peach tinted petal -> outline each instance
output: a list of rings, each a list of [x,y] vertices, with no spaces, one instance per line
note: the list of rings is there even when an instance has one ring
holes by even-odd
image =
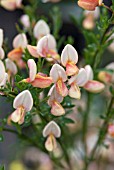
[[[72,62],[68,62],[66,65],[66,74],[69,76],[71,76],[75,74],[78,74],[79,70],[77,66],[73,63]]]
[[[94,93],[98,93],[104,90],[105,86],[104,84],[97,81],[91,80],[87,82],[84,87],[87,91]]]
[[[60,79],[59,79],[56,84],[56,89],[58,93],[59,94],[64,97],[67,96],[68,92],[68,90],[64,82]]]
[[[43,20],[39,20],[36,24],[33,31],[34,37],[37,39],[39,39],[44,36],[50,33],[50,29],[47,23]]]
[[[17,48],[15,49],[14,49],[8,53],[8,59],[9,57],[12,61],[16,61],[19,60],[22,56],[23,52],[21,48]]]
[[[27,48],[29,52],[33,57],[38,58],[39,56],[39,54],[37,52],[37,47],[36,46],[28,45],[27,44]]]
[[[81,97],[81,93],[79,87],[74,83],[72,84],[71,85],[71,86],[69,90],[69,96],[76,99],[80,99]]]
[[[51,134],[52,134],[57,138],[59,138],[61,135],[61,130],[59,126],[58,126],[56,122],[52,121],[50,122],[44,127],[43,132],[43,137],[46,137],[50,135]]]
[[[15,99],[14,98],[13,107],[16,109],[21,106],[23,106],[26,111],[30,111],[32,109],[33,105],[33,99],[31,93],[27,90],[25,90],[23,91],[17,95]]]
[[[113,75],[110,73],[105,71],[101,71],[100,73],[99,71],[98,78],[99,80],[105,83],[111,83],[113,78]]]
[[[35,61],[33,59],[29,59],[27,63],[29,68],[29,77],[31,82],[34,81],[35,77],[36,77],[37,69]]]
[[[60,116],[65,114],[65,110],[64,109],[61,105],[61,104],[56,101],[55,100],[52,104],[52,106],[51,113],[56,116]]]
[[[40,74],[37,74],[33,82],[30,83],[35,87],[41,88],[45,88],[49,87],[52,83],[52,78],[50,77],[41,76]]]
[[[68,44],[64,47],[64,48],[61,55],[61,61],[62,65],[66,67],[66,64],[69,62],[71,62],[75,64],[78,62],[78,54],[74,47],[72,45]]]
[[[95,8],[99,5],[99,1],[97,0],[79,0],[78,3],[79,6],[87,10],[88,10],[92,11],[96,9]]]
[[[45,148],[50,152],[51,152],[58,147],[57,146],[57,145],[55,137],[52,135],[50,135],[47,139],[45,143]]]

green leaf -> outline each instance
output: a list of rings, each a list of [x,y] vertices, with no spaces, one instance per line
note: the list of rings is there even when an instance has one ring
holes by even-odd
[[[0,165],[0,170],[5,170],[5,169],[4,165]]]
[[[0,134],[0,142],[3,142],[4,139],[2,134]]]

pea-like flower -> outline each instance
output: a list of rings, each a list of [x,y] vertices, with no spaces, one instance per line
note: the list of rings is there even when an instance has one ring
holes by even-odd
[[[84,68],[82,68],[80,69],[78,74],[73,76],[69,79],[68,84],[71,86],[69,90],[69,96],[76,99],[80,99],[81,95],[80,88],[78,87],[83,87],[87,81],[87,76],[86,72]]]
[[[59,138],[61,135],[61,130],[59,126],[58,126],[56,122],[52,121],[48,123],[44,128],[43,133],[43,137],[47,137],[47,139],[45,143],[45,148],[49,151],[51,152],[52,151],[55,149],[56,149],[57,145],[56,138]]]
[[[21,8],[22,4],[22,0],[1,0],[0,5],[6,9],[7,10],[13,11],[14,10],[17,8]]]
[[[48,58],[54,60],[59,60],[59,56],[57,52],[56,45],[56,41],[54,37],[55,36],[50,35],[52,34],[47,34],[49,35],[45,36],[38,41],[37,48],[37,53],[42,57]]]
[[[25,29],[31,28],[30,27],[30,19],[28,15],[26,14],[25,14],[21,16],[20,20]]]
[[[34,37],[38,40],[42,38],[42,37],[47,35],[50,34],[50,29],[47,23],[43,20],[39,20],[35,25],[33,31]]]
[[[104,0],[78,0],[78,5],[83,8],[87,10],[93,11],[93,9],[94,11],[97,6],[101,6],[103,1]]]
[[[32,84],[34,88],[35,87],[42,88],[46,88],[50,86],[52,83],[52,78],[47,76],[46,74],[41,73],[37,73],[37,69],[35,61],[33,59],[29,59],[28,62],[29,74],[29,78],[23,80],[22,82],[26,82]]]
[[[100,71],[98,75],[98,79],[103,82],[107,84],[113,83],[114,81],[114,62],[111,63],[106,66],[104,71]]]
[[[13,43],[13,47],[14,49],[8,53],[8,58],[12,60],[13,61],[15,61],[17,65],[21,68],[25,67],[25,64],[22,59],[22,55],[24,51],[24,50],[27,46],[27,44],[28,44],[26,35],[24,33],[20,33],[22,34],[19,34],[14,38]]]
[[[59,94],[58,93],[56,90],[55,85],[53,86],[52,87],[49,92],[48,95],[49,96],[50,96],[48,100],[48,105],[52,106],[51,107],[51,113],[56,116],[60,116],[65,114],[65,110],[64,109],[60,103],[63,101],[63,97]]]
[[[88,91],[94,93],[98,93],[104,90],[105,86],[104,84],[98,81],[94,80],[93,79],[93,71],[90,65],[86,65],[85,68],[87,76],[87,81],[83,87]]]
[[[72,45],[68,44],[64,47],[64,48],[61,55],[61,62],[64,67],[66,67],[66,74],[69,76],[71,76],[75,74],[78,74],[79,69],[78,68],[76,65],[78,61],[78,54],[74,47]]]
[[[65,83],[67,80],[67,76],[65,71],[63,67],[62,67],[58,64],[54,64],[51,69],[50,72],[50,77],[52,77],[53,81],[54,82],[56,87],[57,93],[64,97],[67,96],[68,92],[68,90]]]
[[[31,94],[28,90],[24,90],[26,91],[23,91],[17,95],[15,99],[14,98],[13,106],[16,110],[10,115],[8,119],[8,121],[9,125],[11,121],[12,121],[19,124],[23,124],[24,122],[24,120],[26,112],[30,111],[32,109],[33,105],[33,99]]]

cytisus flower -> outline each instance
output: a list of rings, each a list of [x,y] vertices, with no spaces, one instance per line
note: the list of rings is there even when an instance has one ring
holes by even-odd
[[[78,0],[78,5],[83,8],[90,11],[96,10],[94,9],[98,6],[101,6],[103,1],[104,0]]]
[[[17,65],[21,68],[25,67],[25,65],[22,59],[22,55],[24,51],[24,50],[27,46],[27,44],[28,44],[26,35],[24,33],[20,33],[22,34],[19,34],[14,38],[13,43],[13,47],[14,49],[8,53],[8,58],[12,60],[13,61],[15,61]]]
[[[19,124],[23,124],[24,122],[24,120],[26,112],[30,111],[32,109],[33,105],[33,99],[31,94],[28,90],[24,90],[26,91],[23,91],[19,94],[18,94],[14,100],[13,105],[13,106],[16,110],[10,115],[8,119],[8,121],[9,125],[11,121],[12,121]]]
[[[112,83],[114,82],[114,62],[113,62],[109,64],[105,67],[105,71],[100,71],[98,75],[99,80],[107,84]]]
[[[55,149],[56,149],[57,145],[56,138],[59,138],[61,135],[61,131],[60,127],[55,123],[57,122],[52,121],[48,123],[45,127],[43,131],[43,137],[47,137],[45,144],[45,148],[49,151],[51,152],[52,151]]]
[[[27,44],[27,48],[29,52],[33,57],[38,58],[39,58],[39,55],[37,51],[37,47],[36,46],[28,45]]]
[[[15,75],[17,74],[17,67],[15,63],[11,60],[8,58],[6,59],[5,60],[6,70],[8,74],[8,79],[10,83],[10,78]]]
[[[96,7],[95,11],[89,11],[85,10],[84,13],[85,18],[84,19],[82,24],[85,29],[89,29],[90,30],[94,28],[95,26],[95,20],[99,18],[100,14],[100,10],[99,7]]]
[[[60,103],[63,101],[63,97],[59,94],[58,93],[56,90],[55,85],[53,86],[52,87],[49,92],[48,95],[49,96],[50,96],[48,100],[48,105],[52,106],[51,107],[51,113],[56,116],[60,116],[65,114],[65,110],[64,109]]]
[[[62,67],[58,64],[54,64],[51,69],[50,72],[50,77],[52,77],[53,81],[54,82],[56,87],[57,93],[64,97],[67,96],[68,92],[68,90],[65,83],[67,80],[67,76],[65,71],[63,67]]]
[[[21,8],[22,4],[22,0],[1,0],[0,5],[6,9],[7,10],[13,11],[14,10],[17,8]]]
[[[69,90],[69,96],[76,99],[80,99],[81,95],[80,88],[78,87],[83,87],[84,85],[87,81],[87,76],[86,72],[84,68],[82,68],[80,69],[78,74],[73,76],[69,79],[68,84],[71,86]]]
[[[59,56],[56,49],[56,41],[54,37],[50,34],[46,35],[48,36],[45,36],[39,40],[37,46],[37,50],[38,54],[42,57],[50,58],[55,60],[59,60]]]
[[[49,33],[50,35],[50,29],[47,23],[43,20],[39,20],[35,25],[33,31],[34,37],[38,40],[44,36],[48,35]]]
[[[0,58],[1,60],[4,59],[5,54],[3,48],[2,49],[3,41],[3,31],[4,30],[0,29]]]
[[[28,62],[29,74],[29,78],[23,80],[22,82],[26,82],[31,84],[35,87],[41,88],[45,88],[49,87],[52,83],[52,78],[50,77],[46,77],[48,76],[42,73],[37,73],[37,67],[35,61],[33,59],[29,59]]]
[[[104,90],[105,87],[103,83],[99,82],[100,81],[93,80],[93,71],[90,65],[86,65],[85,68],[87,76],[87,80],[84,86],[85,89],[90,92],[94,93],[98,93]]]
[[[73,46],[69,44],[67,44],[63,50],[61,56],[61,62],[64,67],[66,67],[66,74],[69,76],[71,76],[75,74],[78,74],[79,69],[78,68],[76,65],[78,61],[78,56],[77,52]]]

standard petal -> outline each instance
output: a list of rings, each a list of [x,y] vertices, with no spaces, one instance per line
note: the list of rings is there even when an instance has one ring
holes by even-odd
[[[71,85],[71,86],[69,90],[69,96],[76,99],[80,99],[81,97],[81,93],[79,87],[74,83],[72,84]]]
[[[76,77],[75,81],[78,86],[83,87],[86,83],[88,80],[87,74],[84,68],[81,68],[79,71],[78,75]]]
[[[50,135],[51,134],[52,134],[57,138],[59,138],[61,135],[61,130],[59,126],[58,126],[56,122],[52,121],[48,123],[44,128],[43,132],[43,136],[46,137]]]
[[[0,83],[4,80],[5,76],[5,68],[3,63],[0,59]]]
[[[64,48],[61,55],[61,61],[62,65],[66,67],[66,64],[69,62],[71,62],[75,64],[78,62],[78,54],[74,47],[72,45],[68,44],[64,47]]]
[[[5,53],[2,47],[0,47],[0,59],[3,60],[5,56]]]
[[[28,45],[27,44],[27,48],[29,52],[33,57],[38,58],[39,58],[39,54],[37,52],[37,47],[36,46]]]
[[[29,28],[30,26],[30,19],[28,15],[25,14],[21,16],[20,20],[23,25],[25,28]]]
[[[16,75],[17,73],[17,67],[13,61],[8,58],[6,60],[5,58],[6,70],[7,70],[11,72],[11,74]]]
[[[0,47],[2,47],[3,41],[3,29],[0,28]]]
[[[104,68],[111,70],[114,70],[114,62],[112,62],[109,64]]]
[[[5,73],[5,76],[3,80],[0,84],[0,88],[2,85],[4,88],[8,79],[8,75],[9,74]]]
[[[86,74],[87,72],[87,77],[88,81],[91,80],[93,80],[93,71],[90,65],[86,65],[85,68]]]
[[[65,111],[61,104],[56,101],[53,101],[52,105],[51,112],[54,116],[61,116],[65,114]]]
[[[16,48],[20,48],[25,49],[26,48],[28,43],[26,35],[24,33],[20,33],[22,34],[19,34],[14,38],[13,43],[13,47]]]
[[[23,106],[24,107],[26,111],[30,111],[32,109],[33,105],[33,99],[31,93],[27,90],[22,91],[20,94],[18,94],[14,100],[13,105],[14,108],[16,109],[21,106]]]
[[[29,72],[29,77],[31,82],[34,81],[34,80],[36,76],[37,71],[37,67],[35,61],[33,59],[29,59],[27,63],[28,64]]]
[[[85,89],[90,92],[94,93],[98,93],[104,90],[105,86],[103,83],[97,81],[91,80],[87,82],[84,86]]]
[[[47,139],[45,143],[45,148],[50,152],[51,152],[58,147],[57,146],[57,145],[55,137],[52,135],[50,135]]]
[[[39,20],[36,24],[33,30],[34,37],[37,39],[39,39],[44,36],[50,33],[50,29],[47,23],[43,20]]]
[[[51,69],[50,72],[50,77],[52,77],[53,81],[53,82],[57,82],[59,78],[60,79],[61,78],[64,83],[67,79],[67,76],[65,71],[63,67],[62,67],[58,64],[54,64]]]

